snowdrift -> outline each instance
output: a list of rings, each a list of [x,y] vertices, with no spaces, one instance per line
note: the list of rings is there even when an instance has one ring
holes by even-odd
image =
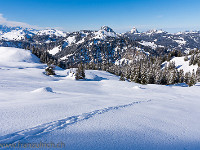
[[[20,62],[35,63],[39,63],[39,61],[40,63],[39,58],[38,58],[34,55],[30,52],[32,51],[17,48],[5,47],[0,47],[0,63],[13,62],[13,63]]]

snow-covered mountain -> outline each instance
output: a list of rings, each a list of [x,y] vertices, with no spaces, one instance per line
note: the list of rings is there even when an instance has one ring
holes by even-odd
[[[93,33],[96,35],[92,38],[97,39],[102,39],[103,40],[108,37],[117,37],[117,35],[111,28],[107,26],[105,26],[101,27],[102,28],[98,31]]]
[[[81,62],[110,63],[116,63],[122,60],[130,60],[136,57],[134,55],[141,55],[162,56],[167,55],[171,51],[177,50],[188,53],[190,50],[195,49],[200,47],[200,32],[184,32],[173,34],[166,32],[162,30],[150,30],[146,32],[139,32],[135,27],[129,32],[122,34],[118,34],[111,28],[107,26],[102,26],[99,30],[95,31],[89,30],[85,30],[74,32],[69,33],[54,29],[38,30],[31,29],[18,27],[14,27],[0,26],[0,46],[12,47],[30,49],[34,48],[40,49],[41,53],[46,51],[50,54],[55,58],[64,62],[66,66],[70,66],[75,65]]]
[[[125,36],[130,38],[131,39],[139,41],[150,42],[155,44],[154,49],[161,47],[171,51],[171,50],[175,50],[190,51],[191,49],[195,49],[200,47],[200,32],[198,31],[194,31],[188,32],[190,31],[174,33],[173,34],[162,30],[151,30],[144,32],[134,32],[138,30],[135,28],[131,30],[131,31],[124,34]]]
[[[47,29],[45,30],[41,30],[37,32],[34,33],[37,35],[41,35],[41,36],[45,35],[49,35],[51,37],[55,36],[60,37],[64,37],[68,34],[67,33],[59,30],[53,29]]]
[[[0,25],[0,40],[9,41],[26,41],[28,37],[29,38],[32,38],[34,36],[43,36],[56,37],[54,36],[59,37],[65,37],[67,33],[62,31],[53,29],[39,30],[29,28],[15,27],[11,27]]]
[[[132,34],[139,33],[136,27],[133,27],[130,32]]]

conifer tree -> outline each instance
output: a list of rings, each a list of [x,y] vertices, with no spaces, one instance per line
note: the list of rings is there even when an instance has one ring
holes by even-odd
[[[120,76],[120,81],[125,81],[125,78],[122,72]]]
[[[185,74],[184,81],[187,85],[188,83],[189,85],[191,77],[191,73],[190,72],[186,72]]]
[[[192,86],[196,84],[196,76],[194,70],[193,70],[190,80],[188,84],[190,86]]]
[[[183,83],[184,81],[184,72],[182,68],[179,72],[179,83]]]
[[[200,67],[198,67],[196,73],[197,81],[200,82]]]
[[[83,63],[79,64],[77,69],[76,72],[75,76],[76,80],[83,79],[85,79],[85,71]]]

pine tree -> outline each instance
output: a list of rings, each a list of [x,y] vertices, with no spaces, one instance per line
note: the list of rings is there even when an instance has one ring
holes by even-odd
[[[175,84],[176,76],[174,68],[170,73],[169,71],[169,75],[168,78],[169,76],[168,81],[169,86],[171,84]]]
[[[167,75],[167,71],[168,70],[164,69],[161,74],[160,79],[160,84],[163,85],[167,85],[168,84]]]
[[[186,72],[185,74],[184,81],[186,84],[189,84],[191,77],[191,73],[190,72]]]
[[[77,69],[76,72],[75,76],[76,80],[83,79],[85,79],[85,71],[83,63],[79,64]]]
[[[183,83],[184,81],[184,72],[182,68],[179,72],[179,83]]]
[[[125,81],[125,77],[124,77],[123,73],[121,73],[119,81],[120,80],[121,81]]]
[[[194,64],[194,55],[192,55],[190,59],[189,64],[190,66]]]
[[[198,67],[196,73],[197,81],[200,82],[200,67]]]
[[[136,69],[135,79],[133,80],[137,83],[140,83],[141,85],[141,67],[140,67]]]
[[[194,70],[193,70],[190,80],[188,84],[190,86],[192,86],[196,84],[196,76]]]
[[[144,66],[141,70],[141,84],[147,84],[148,80],[147,82],[147,73],[145,68]]]

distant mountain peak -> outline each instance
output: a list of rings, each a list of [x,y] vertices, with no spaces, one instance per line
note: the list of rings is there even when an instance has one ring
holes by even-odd
[[[117,37],[117,34],[113,31],[114,30],[107,26],[102,26],[100,30],[94,33],[95,36],[93,38],[101,39],[105,39],[107,37]]]
[[[132,35],[134,33],[139,33],[136,27],[133,27],[131,30]]]
[[[103,26],[102,25],[101,30],[103,30],[107,32],[114,32],[113,29],[107,26]]]

